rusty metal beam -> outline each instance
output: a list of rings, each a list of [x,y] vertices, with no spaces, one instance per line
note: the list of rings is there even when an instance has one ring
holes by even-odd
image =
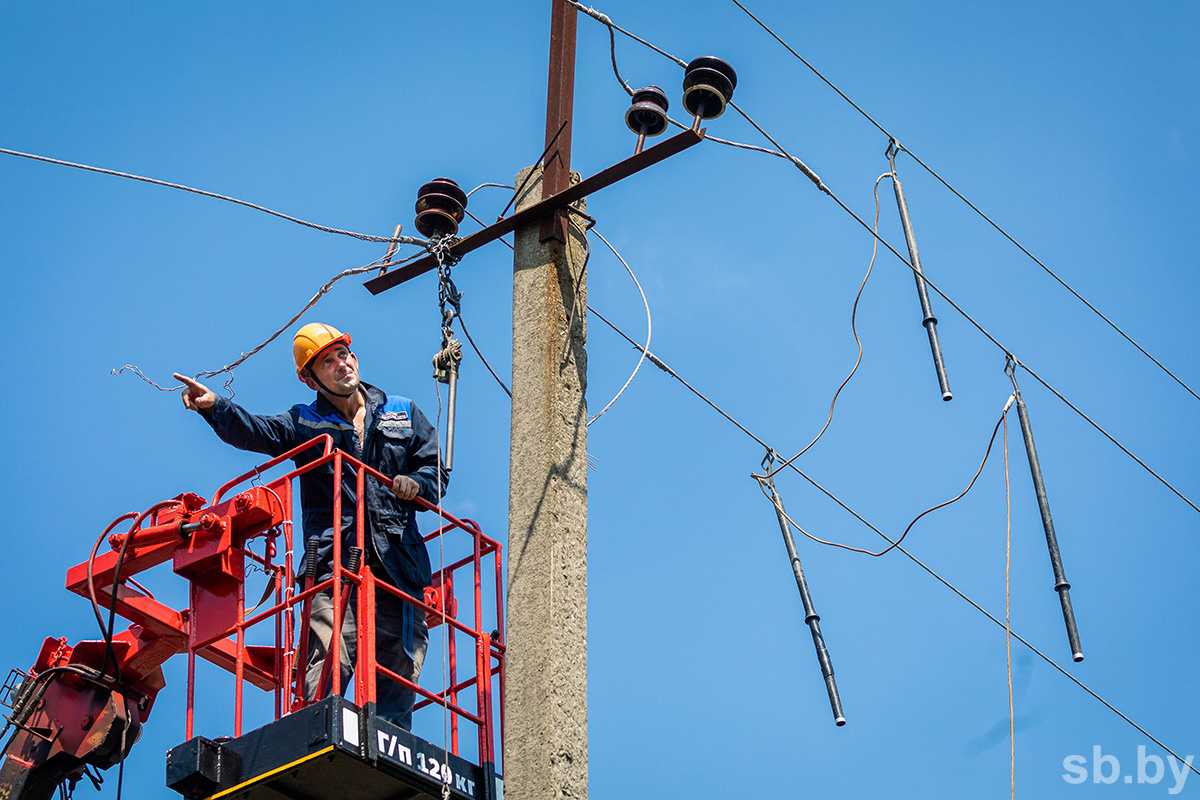
[[[507,217],[458,241],[449,248],[452,255],[460,257],[526,224],[544,218],[576,201],[699,143],[704,139],[705,130],[694,131],[689,129],[655,146],[611,166],[552,196]],[[419,260],[365,282],[366,288],[375,295],[434,269],[437,263],[433,256],[427,255]]]
[[[542,183],[544,200],[562,192],[569,187],[571,160],[571,118],[573,113],[577,12],[575,8],[559,0],[551,0],[551,30],[547,92],[546,143],[548,151],[557,136],[555,148],[546,154]],[[565,243],[564,212],[557,208],[554,213],[542,220],[540,235],[542,242],[552,238]]]

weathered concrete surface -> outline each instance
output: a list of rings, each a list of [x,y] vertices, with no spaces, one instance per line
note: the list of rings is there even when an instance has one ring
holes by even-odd
[[[587,797],[587,608],[586,551],[587,547],[586,382],[586,279],[581,218],[572,214],[569,258],[564,258],[564,246],[556,242],[540,243],[538,222],[516,231],[514,263],[512,416],[507,615],[506,729],[503,768],[506,800],[548,800]],[[540,167],[516,203],[518,210],[541,199]],[[525,169],[517,177],[517,187],[531,170]],[[574,323],[567,330],[574,304]]]

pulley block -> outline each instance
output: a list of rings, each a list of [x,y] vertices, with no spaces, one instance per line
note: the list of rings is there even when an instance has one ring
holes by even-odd
[[[427,238],[434,239],[455,235],[464,217],[467,204],[467,196],[454,180],[442,177],[433,180],[421,186],[417,193],[415,226],[418,232]]]
[[[702,56],[692,60],[686,67],[683,84],[684,91],[683,102],[688,112],[698,119],[712,119],[720,116],[731,99],[737,83],[736,71],[726,62],[713,56]]]

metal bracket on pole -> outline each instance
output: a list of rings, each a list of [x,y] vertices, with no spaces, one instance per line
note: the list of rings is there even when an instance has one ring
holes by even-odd
[[[695,145],[704,140],[705,128],[698,131],[686,130],[656,145],[617,163],[557,193],[451,244],[446,251],[448,256],[458,258],[527,224],[546,218],[576,201]],[[365,282],[366,288],[375,295],[436,268],[438,260],[431,254]]]
[[[1058,592],[1072,655],[1074,662],[1081,662],[1084,658],[1069,592],[1071,587],[1066,578],[1033,436],[1028,412],[1015,378],[1015,365],[1010,359],[1005,368],[1013,384],[1017,408],[1032,478],[1040,511],[1055,581],[1054,589]]]
[[[805,615],[805,623],[809,626],[825,683],[836,725],[843,726],[846,721],[836,683],[832,663],[823,639],[819,623],[820,618],[815,610],[788,520],[785,516],[782,500],[775,487],[768,465],[773,459],[773,452],[768,451],[764,464],[766,474],[765,483],[770,492],[795,578],[800,594]]]
[[[936,327],[937,319],[933,313],[918,253],[917,246],[902,185],[896,172],[894,157],[899,148],[896,140],[890,140],[886,153],[889,164],[893,186],[903,230],[909,253],[923,315],[922,323],[927,331],[936,372],[943,400],[950,401],[953,395],[950,388]]]

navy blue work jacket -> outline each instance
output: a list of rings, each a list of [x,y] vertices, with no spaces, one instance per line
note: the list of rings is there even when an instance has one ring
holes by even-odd
[[[438,504],[438,441],[436,431],[410,399],[385,393],[375,387],[361,383],[367,402],[365,441],[360,443],[353,424],[344,419],[329,401],[319,393],[314,404],[296,405],[284,413],[270,416],[252,415],[235,403],[221,396],[212,407],[200,412],[222,440],[240,449],[276,456],[325,433],[331,435],[334,445],[391,478],[401,473],[418,482],[422,499]],[[365,506],[368,518],[365,539],[368,555],[373,551],[396,586],[418,597],[431,580],[430,560],[415,519],[419,506],[402,500],[369,475],[364,480]],[[333,519],[333,466],[332,461],[300,476],[304,540],[318,539],[319,581],[332,575]],[[344,463],[342,483],[342,544],[343,564],[348,561],[348,548],[355,544],[356,471]],[[293,459],[298,467],[318,459],[322,449],[316,445]],[[448,473],[441,469],[442,492],[448,480]],[[302,570],[297,552],[297,573]]]

